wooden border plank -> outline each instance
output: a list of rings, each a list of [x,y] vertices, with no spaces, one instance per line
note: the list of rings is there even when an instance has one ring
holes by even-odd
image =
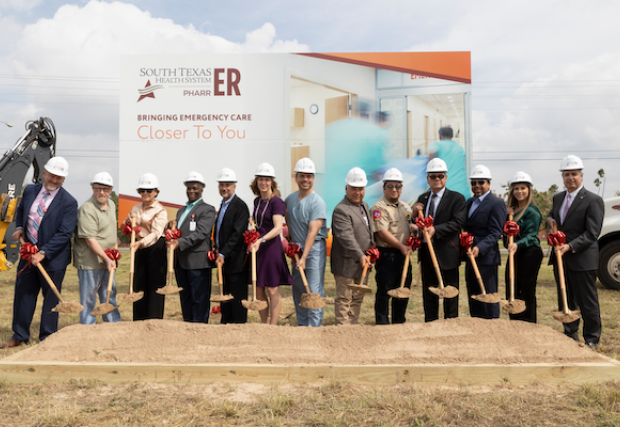
[[[612,363],[551,365],[551,364],[503,365],[383,365],[350,366],[342,365],[223,365],[210,364],[190,365],[117,364],[18,362],[0,362],[0,379],[18,383],[33,383],[55,381],[67,381],[71,379],[94,379],[109,383],[130,382],[134,381],[164,383],[209,383],[218,381],[272,383],[279,382],[304,383],[330,379],[359,384],[383,384],[412,383],[442,385],[492,385],[503,384],[526,385],[538,382],[551,384],[570,383],[578,384],[620,380],[620,364]]]

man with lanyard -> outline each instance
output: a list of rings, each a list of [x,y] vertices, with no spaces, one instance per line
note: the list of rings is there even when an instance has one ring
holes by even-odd
[[[216,219],[215,236],[215,242],[218,253],[216,263],[222,266],[223,274],[223,293],[232,295],[235,299],[221,304],[221,324],[247,323],[247,311],[240,302],[248,299],[248,268],[249,262],[245,262],[246,250],[243,234],[247,229],[250,214],[247,204],[235,194],[237,178],[235,172],[228,168],[223,168],[217,176],[219,194],[222,196],[222,202]]]
[[[412,212],[410,207],[399,199],[402,193],[403,179],[401,172],[396,167],[386,171],[383,177],[383,189],[384,197],[376,203],[371,209],[373,217],[373,231],[380,256],[376,263],[376,274],[377,290],[375,304],[375,316],[377,325],[386,325],[390,323],[388,309],[390,298],[388,291],[399,287],[403,268],[406,257],[410,256],[410,248],[405,244],[411,233],[411,225]],[[392,324],[403,323],[407,320],[405,316],[409,299],[399,298],[392,298]],[[409,263],[405,285],[407,289],[411,287],[412,278],[411,271],[411,266]]]
[[[365,172],[361,168],[353,167],[346,176],[345,197],[334,209],[332,220],[333,241],[330,261],[336,284],[335,319],[335,325],[345,325],[358,324],[363,300],[365,295],[362,291],[350,289],[349,284],[362,284],[362,275],[364,266],[370,262],[365,252],[374,245],[374,239],[370,224],[368,205],[363,201],[367,180]],[[363,285],[367,283],[368,277],[366,274]]]
[[[107,286],[110,274],[114,275],[116,267],[116,262],[106,255],[105,250],[114,248],[117,241],[117,227],[116,208],[114,202],[110,198],[113,187],[113,180],[110,174],[106,172],[101,172],[96,174],[91,182],[93,196],[79,208],[77,226],[74,238],[74,257],[73,262],[78,271],[80,298],[80,302],[84,308],[80,314],[80,324],[96,324],[96,317],[91,314],[97,302],[97,294],[101,303],[105,303],[107,299]],[[118,322],[122,320],[117,308],[113,311],[102,316],[103,322]],[[113,284],[109,301],[112,306],[116,306],[116,288],[114,282]]]
[[[584,323],[583,336],[586,344],[591,348],[597,348],[601,334],[601,325],[600,310],[596,285],[596,272],[599,260],[598,239],[602,226],[604,214],[604,203],[601,197],[583,188],[583,162],[578,156],[570,155],[562,160],[560,169],[566,191],[560,192],[554,195],[552,208],[547,219],[547,225],[552,233],[554,225],[566,235],[566,243],[559,248],[563,258],[569,310],[580,308]],[[572,322],[564,324],[564,334],[579,342],[578,335],[580,320],[578,319]],[[555,250],[551,252],[549,263],[554,265],[554,273],[558,289],[559,310],[563,309],[560,295],[559,274],[555,257]]]
[[[431,189],[419,197],[413,208],[415,215],[420,210],[433,218],[433,226],[427,229],[441,270],[443,282],[459,289],[459,278],[460,254],[459,235],[464,225],[467,214],[465,198],[459,193],[445,188],[448,180],[448,168],[445,162],[439,158],[434,158],[427,165],[427,181]],[[425,323],[439,319],[439,297],[428,289],[438,286],[438,279],[429,252],[428,242],[424,241],[418,253],[418,257],[420,264],[423,287],[422,293],[425,318]],[[458,294],[455,298],[443,298],[443,311],[445,319],[458,317]]]
[[[199,173],[194,171],[189,173],[184,183],[188,200],[185,207],[178,210],[176,220],[169,223],[169,228],[177,227],[181,233],[181,237],[177,239],[172,239],[168,242],[169,250],[177,250],[175,258],[175,274],[178,286],[184,289],[180,293],[182,313],[184,321],[193,322],[208,323],[210,308],[211,280],[211,263],[207,256],[207,252],[211,250],[211,234],[215,218],[215,210],[213,206],[207,204],[201,199],[205,185],[203,176]]]
[[[293,277],[294,281],[293,296],[298,326],[321,327],[323,316],[323,308],[317,309],[308,309],[300,306],[301,299],[305,289],[299,269],[303,269],[309,286],[310,292],[324,297],[324,278],[326,258],[326,244],[327,232],[325,222],[327,211],[325,201],[313,191],[315,166],[310,158],[302,158],[297,163],[294,170],[296,172],[295,179],[300,190],[290,194],[284,202],[287,208],[286,221],[291,242],[300,246],[302,253],[298,263],[293,263]]]
[[[11,237],[18,242],[22,238],[38,247],[38,253],[32,255],[30,261],[32,265],[28,268],[27,260],[21,259],[17,268],[20,273],[16,278],[12,328],[14,333],[11,339],[0,348],[16,347],[29,342],[30,336],[30,327],[36,307],[39,292],[43,293],[43,302],[39,337],[41,341],[58,330],[58,313],[51,310],[60,302],[37,267],[33,268],[40,262],[60,292],[66,269],[71,260],[71,238],[76,227],[78,206],[76,201],[62,186],[68,173],[68,163],[63,157],[55,157],[46,162],[43,173],[43,184],[29,185],[24,189],[22,199],[16,213],[16,230]]]
[[[476,165],[470,177],[471,185],[474,196],[467,201],[467,209],[468,215],[465,225],[465,229],[474,236],[472,252],[476,260],[487,293],[496,293],[498,289],[498,267],[501,263],[498,241],[503,236],[503,229],[507,216],[507,208],[503,201],[491,193],[490,188],[491,174],[489,169],[483,165]],[[471,296],[481,294],[481,290],[471,263],[468,258],[466,269],[466,281],[469,298],[470,313],[471,317],[478,317],[490,319],[499,317],[499,303],[486,303],[472,299]]]

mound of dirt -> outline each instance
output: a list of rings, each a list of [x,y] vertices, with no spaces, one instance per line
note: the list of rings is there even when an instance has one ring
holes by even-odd
[[[343,365],[418,364],[486,364],[558,363],[600,363],[608,360],[549,327],[517,321],[460,318],[429,323],[412,323],[388,326],[332,326],[317,328],[270,326],[259,324],[231,325],[207,325],[165,320],[153,320],[88,326],[76,325],[64,328],[37,345],[8,357],[5,361],[82,362],[106,363],[111,362],[172,364],[318,364]]]

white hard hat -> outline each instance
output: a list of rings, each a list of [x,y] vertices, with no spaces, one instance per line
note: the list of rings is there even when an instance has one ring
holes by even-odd
[[[527,183],[531,185],[533,185],[530,175],[524,172],[520,171],[514,175],[512,181],[511,179],[510,185],[514,185],[520,183]]]
[[[446,164],[442,159],[438,158],[433,158],[428,162],[426,170],[426,173],[430,173],[441,172],[447,173],[448,169]]]
[[[491,180],[492,178],[490,170],[486,166],[482,165],[476,165],[473,170],[469,178],[472,179],[486,179]]]
[[[353,167],[348,173],[346,177],[346,182],[349,186],[354,187],[366,187],[367,183],[368,183],[367,179],[366,174],[362,169],[358,167]]]
[[[237,182],[237,178],[236,174],[232,169],[228,168],[223,168],[218,174],[216,180],[219,182]]]
[[[402,173],[399,170],[395,168],[391,168],[385,172],[383,178],[383,182],[392,181],[404,182],[403,181]]]
[[[313,161],[311,159],[307,158],[301,158],[296,164],[294,170],[294,172],[306,173],[311,174],[309,173],[314,174],[316,173],[315,165]]]
[[[90,185],[97,184],[113,187],[113,179],[111,175],[109,173],[105,172],[101,172],[96,174],[93,178]]]
[[[575,170],[580,170],[584,168],[582,160],[578,157],[574,155],[569,155],[562,159],[560,166],[560,171]]]
[[[268,163],[261,163],[258,167],[256,171],[255,176],[270,177],[275,178],[276,176],[274,167]]]
[[[157,189],[159,186],[159,182],[157,178],[154,174],[150,173],[145,173],[145,174],[141,176],[139,180],[137,189]]]
[[[195,171],[189,172],[188,177],[184,180],[184,184],[187,184],[189,182],[197,182],[203,185],[204,187],[205,183],[203,176],[199,173]]]
[[[55,175],[59,176],[64,177],[68,176],[68,162],[62,157],[57,156],[52,158],[45,164],[44,169],[48,172]]]

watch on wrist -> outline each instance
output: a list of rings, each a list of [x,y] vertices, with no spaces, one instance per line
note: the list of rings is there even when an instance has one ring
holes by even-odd
[[[262,240],[262,243],[266,243],[266,239],[264,237],[260,240]]]
[[[38,252],[40,254],[44,256],[45,256],[46,252],[42,250]]]

